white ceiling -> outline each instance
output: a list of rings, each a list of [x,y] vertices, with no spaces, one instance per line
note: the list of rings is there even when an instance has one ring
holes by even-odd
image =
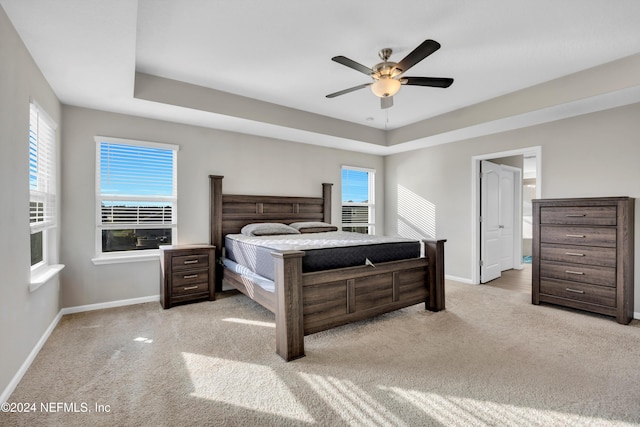
[[[329,0],[315,1],[283,0],[0,0],[2,6],[62,103],[330,146],[387,154],[402,148],[385,146],[387,131],[399,130],[453,111],[635,54],[640,53],[640,0],[455,0],[371,0],[361,1]],[[383,47],[392,47],[396,63],[425,39],[436,39],[443,47],[411,69],[407,75],[455,78],[451,88],[402,87],[392,108],[381,111],[378,100],[368,88],[332,99],[324,95],[370,81],[366,75],[331,61],[332,56],[343,55],[370,67],[380,61],[376,53]],[[245,115],[220,107],[204,108],[173,101],[157,102],[154,97],[134,96],[136,72],[197,85],[202,97],[210,96],[212,105],[221,92],[227,92],[226,103],[242,102],[243,109],[263,112]],[[268,117],[269,111],[320,123],[324,125],[291,125]],[[366,127],[375,129],[371,137],[354,138],[350,134]],[[639,102],[636,91],[623,102]],[[409,137],[406,147],[417,147]]]

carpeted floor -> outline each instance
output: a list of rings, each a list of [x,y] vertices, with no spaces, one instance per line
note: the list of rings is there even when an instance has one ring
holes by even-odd
[[[0,425],[119,426],[264,426],[359,425],[363,426],[472,425],[519,426],[640,425],[640,320],[623,327],[610,318],[548,306],[533,306],[529,295],[488,286],[476,286],[446,282],[447,311],[432,314],[419,305],[376,318],[306,337],[306,357],[286,364],[275,353],[273,315],[240,294],[163,311],[158,302],[64,316],[8,402],[36,403],[35,413],[0,413]]]

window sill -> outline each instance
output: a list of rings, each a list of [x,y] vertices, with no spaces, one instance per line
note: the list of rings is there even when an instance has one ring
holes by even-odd
[[[29,292],[34,292],[35,291],[57,275],[66,265],[60,264],[56,264],[52,265],[44,266],[38,269],[34,274],[32,272],[29,287]]]
[[[94,265],[102,265],[123,263],[140,262],[155,261],[159,260],[159,251],[153,250],[148,253],[140,254],[105,254],[99,256],[91,259]]]

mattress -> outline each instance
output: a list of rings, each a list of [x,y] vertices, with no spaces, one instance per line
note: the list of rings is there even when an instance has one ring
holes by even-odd
[[[297,250],[306,251],[302,261],[303,272],[320,271],[362,265],[368,262],[373,264],[420,257],[421,251],[421,241],[395,237],[366,235],[359,233],[337,231],[333,232],[282,235],[268,236],[247,236],[240,234],[225,235],[225,257],[259,275],[274,281],[274,261],[271,251]]]
[[[267,291],[271,292],[275,292],[275,284],[273,280],[270,280],[253,272],[247,268],[227,258],[223,258],[223,265],[228,269],[232,271],[248,278],[255,283]]]

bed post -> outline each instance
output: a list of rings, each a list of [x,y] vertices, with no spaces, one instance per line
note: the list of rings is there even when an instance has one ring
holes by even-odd
[[[222,267],[219,263],[222,256],[223,241],[222,240],[222,182],[223,176],[213,175],[209,175],[210,181],[210,243],[215,246],[215,276],[216,280],[215,285],[215,291],[220,292],[222,289]]]
[[[429,300],[426,303],[426,309],[432,311],[440,311],[445,309],[444,268],[444,244],[447,240],[424,239],[425,249],[425,255],[428,259]]]
[[[333,183],[323,183],[323,210],[324,222],[331,223],[331,209],[332,189]]]
[[[275,284],[276,302],[275,307],[276,329],[276,352],[287,362],[304,356],[303,298],[302,293],[302,258],[305,252],[299,251],[283,251],[271,253],[275,259]]]

